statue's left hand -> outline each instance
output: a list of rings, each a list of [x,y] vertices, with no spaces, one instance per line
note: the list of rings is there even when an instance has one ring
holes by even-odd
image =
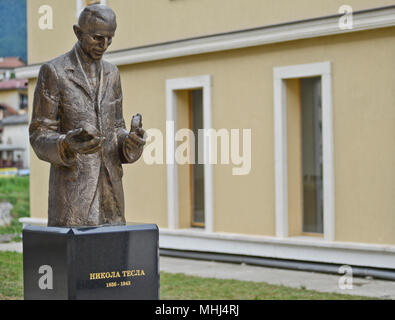
[[[135,130],[130,132],[128,136],[126,137],[125,142],[128,152],[132,152],[141,148],[146,144],[145,134],[145,130],[141,128],[136,128]]]

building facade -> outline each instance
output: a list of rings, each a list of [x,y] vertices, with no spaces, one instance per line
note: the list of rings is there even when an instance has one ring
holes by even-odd
[[[0,119],[0,168],[6,168],[29,169],[30,159],[30,147],[28,131],[29,120],[28,113],[10,116]]]
[[[27,111],[27,79],[15,79],[15,68],[20,67],[26,65],[21,58],[17,57],[0,57],[0,104],[4,104],[10,106],[15,110],[19,112],[23,113]]]
[[[138,163],[123,168],[127,220],[159,224],[161,248],[342,264],[380,268],[395,268],[395,149],[391,147],[395,134],[394,53],[395,7],[392,0],[350,0],[346,8],[340,0],[285,0],[249,0],[248,5],[238,0],[163,0],[101,0],[117,12],[118,30],[105,59],[117,65],[121,74],[126,124],[137,111],[143,114],[144,126],[152,134],[143,157]],[[28,66],[17,69],[17,78],[29,78],[29,101],[31,105],[39,68],[42,63],[70,50],[75,42],[72,26],[85,3],[80,1],[30,0],[28,4]],[[41,161],[31,151],[31,217],[36,220],[46,218],[47,193],[42,184],[49,177],[49,165]],[[200,129],[215,129],[216,139],[205,139],[201,146],[211,160],[216,153],[217,162],[204,161],[200,164],[181,164],[173,159],[181,144],[195,150],[179,129],[187,129],[196,137]]]
[[[28,83],[27,79],[15,79],[15,68],[26,65],[20,57],[4,57],[0,59],[0,168],[9,168],[28,169],[30,160],[30,152],[28,136],[28,117],[27,113],[28,105]]]
[[[11,79],[15,77],[15,74],[14,70],[16,67],[20,67],[25,65],[24,61],[19,57],[0,57],[0,81]]]

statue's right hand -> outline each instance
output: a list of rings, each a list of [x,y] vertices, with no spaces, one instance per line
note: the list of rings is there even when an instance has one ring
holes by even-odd
[[[64,138],[65,147],[71,151],[82,154],[91,154],[97,152],[101,147],[105,139],[104,137],[100,137],[89,133],[81,127],[77,129],[71,130],[66,134],[65,140]]]

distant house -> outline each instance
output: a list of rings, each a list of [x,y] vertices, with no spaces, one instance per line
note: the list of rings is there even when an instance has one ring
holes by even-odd
[[[15,78],[15,68],[20,67],[25,65],[24,61],[18,57],[8,57],[0,58],[0,168],[11,167],[16,167],[20,169],[25,168],[29,168],[29,157],[28,124],[28,118],[27,109],[28,105],[27,80]]]
[[[18,57],[9,57],[1,58],[0,56],[0,104],[5,103],[13,108],[19,112],[23,113],[27,111],[27,107],[28,101],[27,96],[27,79],[15,79],[15,74],[14,69],[18,67],[24,66],[26,64]]]
[[[24,61],[19,57],[0,57],[0,81],[7,80],[15,78],[15,76],[14,69],[25,65]]]
[[[20,114],[8,116],[0,120],[0,168],[11,167],[15,167],[19,169],[29,169],[30,150],[29,146],[28,123],[29,122],[28,113]]]

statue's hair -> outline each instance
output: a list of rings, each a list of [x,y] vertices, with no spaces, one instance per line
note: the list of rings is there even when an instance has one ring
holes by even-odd
[[[81,28],[84,25],[90,24],[91,23],[93,19],[98,19],[107,22],[113,22],[116,27],[116,16],[114,11],[110,8],[104,5],[98,4],[94,4],[96,5],[90,5],[86,7],[85,8],[81,13],[79,17],[78,24]]]

